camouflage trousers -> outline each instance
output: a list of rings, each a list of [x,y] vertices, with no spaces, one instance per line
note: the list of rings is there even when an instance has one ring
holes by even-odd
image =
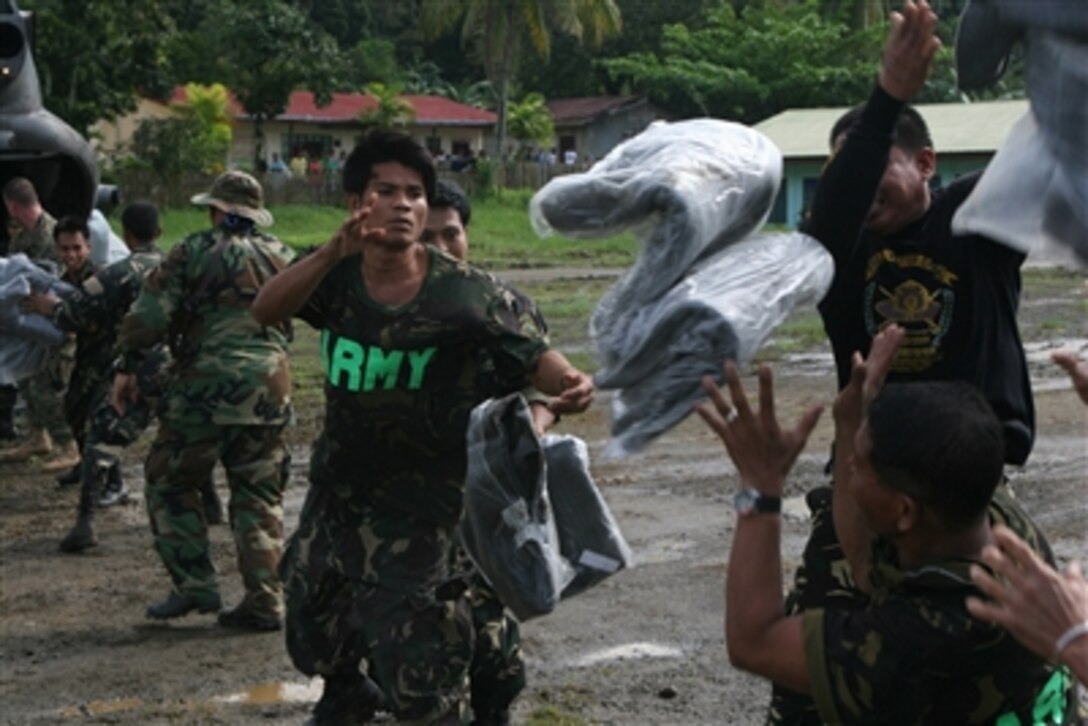
[[[290,461],[282,436],[284,426],[201,425],[185,424],[168,418],[160,421],[159,431],[146,461],[146,501],[155,547],[172,580],[175,591],[201,603],[219,598],[215,570],[209,554],[208,532],[199,491],[200,485],[208,479],[217,461],[223,462],[230,490],[229,517],[237,551],[237,560],[246,594],[242,605],[260,615],[282,615],[282,589],[278,568],[283,542],[283,497]]]
[[[460,542],[453,548],[454,571],[466,573],[462,576],[471,584],[467,594],[471,610],[474,633],[474,647],[469,673],[472,712],[478,721],[489,722],[489,717],[507,710],[526,685],[525,666],[520,647],[520,631],[518,621],[504,605],[494,590],[476,569]]]
[[[854,582],[851,569],[837,537],[832,518],[832,487],[824,486],[811,490],[805,497],[811,516],[811,532],[802,555],[802,561],[795,574],[793,586],[787,596],[785,606],[786,614],[793,615],[815,608],[860,609],[868,605],[868,597]],[[767,724],[811,725],[818,726],[823,723],[819,716],[814,698],[774,684]]]
[[[120,463],[120,450],[134,442],[147,428],[153,420],[155,403],[146,397],[141,397],[135,402],[127,403],[124,414],[118,413],[110,403],[111,382],[106,380],[100,387],[88,422],[81,452],[79,514],[93,517],[98,496],[109,470]]]
[[[62,446],[73,440],[73,433],[66,417],[65,402],[65,392],[72,369],[74,356],[74,342],[70,341],[55,349],[51,350],[42,369],[36,373],[18,382],[19,391],[26,403],[28,424],[32,430],[46,430],[50,435],[55,445]]]
[[[296,667],[305,674],[329,676],[354,671],[366,660],[399,724],[462,724],[467,716],[468,669],[472,655],[472,619],[464,589],[450,579],[449,556],[455,529],[421,520],[401,512],[382,510],[337,496],[330,487],[312,483],[301,513],[298,531],[290,538],[281,568],[285,585],[287,649]]]
[[[110,370],[85,370],[77,368],[70,378],[64,398],[65,416],[73,435],[80,444],[81,448],[91,425],[94,413],[103,400],[103,391],[107,405],[112,381],[105,379]]]

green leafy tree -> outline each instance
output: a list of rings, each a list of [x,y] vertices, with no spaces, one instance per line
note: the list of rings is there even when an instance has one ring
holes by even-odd
[[[345,55],[343,86],[345,90],[364,90],[368,83],[377,82],[387,85],[398,86],[402,84],[405,76],[396,57],[396,47],[392,40],[377,38],[359,40]]]
[[[845,23],[823,18],[815,2],[779,7],[772,5],[749,7],[740,15],[728,5],[709,11],[705,26],[695,31],[680,23],[664,28],[660,53],[638,53],[601,62],[613,76],[641,89],[657,102],[681,116],[710,115],[752,124],[787,108],[853,104],[863,100],[876,77],[886,31],[883,25],[853,32]]]
[[[84,0],[22,0],[20,8],[35,13],[35,34],[33,51],[45,108],[61,117],[80,133],[86,134],[89,127],[99,120],[110,120],[136,108],[137,90],[162,91],[169,87],[163,50],[165,41],[175,31],[171,19],[163,13],[158,0],[112,0],[108,2],[88,2]]]
[[[391,128],[398,126],[404,126],[415,120],[416,114],[415,108],[401,96],[398,89],[386,86],[381,83],[376,82],[366,85],[366,93],[377,100],[377,106],[373,109],[359,114],[359,121],[366,127]]]
[[[175,106],[179,116],[191,122],[196,131],[193,140],[193,147],[189,151],[198,170],[215,175],[224,170],[233,135],[230,116],[228,90],[221,84],[203,85],[191,83],[185,86],[186,102]]]
[[[528,142],[534,142],[542,145],[550,143],[554,135],[554,122],[543,95],[534,92],[526,95],[520,102],[512,103],[509,109],[508,119],[510,136],[519,141],[523,145]]]
[[[422,26],[429,37],[436,38],[454,30],[460,23],[462,43],[482,65],[486,76],[496,91],[498,119],[497,140],[497,153],[500,157],[504,151],[507,128],[507,105],[511,83],[518,61],[531,50],[543,61],[550,57],[552,33],[571,35],[592,46],[598,46],[607,37],[621,30],[620,11],[613,0],[422,0]]]
[[[328,34],[315,27],[300,9],[286,0],[246,0],[242,2],[222,2],[210,4],[206,15],[195,30],[179,41],[189,56],[189,69],[198,75],[188,80],[223,83],[234,94],[254,123],[254,168],[259,168],[264,146],[263,123],[285,111],[291,92],[302,89],[313,91],[319,102],[328,102],[337,83],[335,71],[341,59],[337,46]]]

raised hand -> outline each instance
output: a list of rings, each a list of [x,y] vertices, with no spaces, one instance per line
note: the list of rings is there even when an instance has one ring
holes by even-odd
[[[886,42],[879,84],[890,95],[904,102],[909,101],[922,90],[927,80],[933,59],[941,46],[941,42],[934,33],[937,23],[937,17],[926,0],[905,0],[901,12],[892,12],[891,17],[891,28]]]
[[[748,402],[735,365],[729,361],[725,366],[725,375],[730,394],[731,404],[711,377],[703,378],[703,384],[711,400],[696,404],[696,411],[718,435],[735,465],[742,481],[765,494],[780,495],[787,475],[802,450],[822,411],[822,406],[813,406],[803,415],[794,428],[783,431],[776,417],[772,373],[768,366],[762,364],[759,369],[759,412],[753,412]]]

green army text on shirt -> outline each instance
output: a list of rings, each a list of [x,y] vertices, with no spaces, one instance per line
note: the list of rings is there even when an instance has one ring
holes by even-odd
[[[527,384],[547,344],[535,313],[527,301],[487,274],[428,247],[428,273],[416,298],[394,309],[372,300],[364,288],[359,255],[344,259],[327,274],[298,316],[322,331],[319,351],[326,371],[326,419],[312,458],[311,477],[315,485],[333,485],[339,494],[382,507],[390,507],[439,523],[455,523],[460,515],[465,459],[465,432],[470,410],[486,398],[520,390]]]

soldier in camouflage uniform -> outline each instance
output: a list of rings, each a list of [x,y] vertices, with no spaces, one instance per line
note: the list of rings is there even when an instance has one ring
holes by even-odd
[[[591,403],[592,381],[547,346],[525,308],[492,277],[419,242],[436,173],[428,154],[406,135],[375,131],[348,156],[343,178],[352,216],[330,241],[269,282],[252,307],[255,318],[269,324],[296,314],[321,330],[321,353],[326,369],[326,421],[312,453],[309,492],[283,562],[287,607],[287,647],[294,663],[304,673],[324,676],[325,690],[313,713],[317,723],[355,723],[368,717],[377,705],[372,684],[359,673],[358,663],[365,658],[381,684],[387,706],[400,723],[461,724],[466,716],[467,676],[475,635],[463,585],[450,577],[449,557],[461,511],[466,459],[464,439],[470,409],[488,397],[519,390],[531,382],[556,399],[556,411],[582,411]]]
[[[123,491],[119,459],[113,449],[131,443],[150,423],[155,396],[148,386],[170,362],[164,344],[148,361],[149,372],[140,378],[144,383],[139,400],[127,406],[124,416],[119,415],[109,402],[117,339],[122,320],[139,293],[146,275],[161,262],[162,253],[154,244],[160,233],[157,208],[145,201],[128,205],[122,214],[123,238],[130,252],[129,256],[108,266],[83,283],[73,295],[61,300],[49,294],[34,293],[28,299],[28,306],[40,313],[50,316],[59,329],[78,334],[77,368],[69,388],[69,400],[82,390],[90,412],[82,432],[82,460],[72,480],[66,475],[57,480],[62,484],[81,483],[81,491],[76,525],[61,543],[61,550],[80,551],[96,544],[92,523],[95,507],[107,482]]]
[[[250,314],[250,306],[262,283],[288,264],[294,254],[278,240],[256,229],[271,224],[259,183],[247,174],[232,171],[219,176],[208,193],[192,197],[193,204],[209,206],[213,229],[191,235],[174,247],[165,261],[150,274],[120,331],[120,371],[114,381],[113,402],[120,411],[137,393],[136,371],[149,348],[167,340],[175,360],[169,388],[160,407],[160,426],[146,463],[146,499],[156,549],[174,583],[169,597],[146,610],[153,619],[177,618],[195,610],[206,612],[219,611],[221,603],[198,490],[219,460],[225,467],[231,492],[229,513],[246,595],[236,608],[219,612],[218,621],[222,626],[253,630],[272,630],[282,627],[282,587],[277,570],[283,541],[282,500],[290,463],[282,432],[290,417],[290,380],[286,351],[287,329],[258,324]]]
[[[467,594],[472,612],[475,640],[470,671],[470,701],[476,726],[502,726],[509,723],[509,707],[526,686],[526,668],[522,657],[519,623],[476,569],[462,546],[457,546],[454,555],[454,570],[464,572],[471,588]],[[459,260],[466,260],[469,247],[468,225],[471,219],[471,207],[468,197],[456,183],[439,179],[436,184],[436,192],[429,204],[428,214],[421,241],[435,246]],[[548,405],[551,399],[530,387],[522,392],[529,402],[535,429],[542,435],[556,419]],[[521,304],[534,316],[534,321],[541,333],[547,331],[546,323],[532,302],[526,298]]]
[[[79,453],[82,449],[83,435],[94,397],[102,389],[111,361],[110,340],[105,343],[93,332],[75,336],[75,348],[64,401],[65,416],[75,440],[63,460],[55,459],[49,468],[60,471],[64,463],[69,470],[79,470]],[[65,271],[60,279],[77,290],[97,272],[90,260],[89,230],[85,220],[71,215],[61,219],[54,227],[55,248]],[[59,299],[49,291],[32,293],[21,303],[24,310],[51,317],[60,304]],[[57,325],[63,330],[74,335],[76,331],[71,328]]]
[[[968,576],[971,564],[979,564],[993,524],[1002,523],[1024,537],[1041,557],[1054,561],[1042,533],[1003,491],[1004,440],[1001,422],[979,391],[965,382],[911,382],[882,386],[905,331],[893,325],[875,336],[868,361],[856,357],[852,379],[834,403],[837,453],[851,458],[851,475],[838,485],[837,497],[850,497],[873,539],[868,560],[850,565],[858,582],[866,584],[869,597],[864,605],[814,607],[798,615],[786,613],[781,590],[780,511],[785,479],[818,419],[820,407],[813,407],[793,430],[782,430],[775,419],[771,375],[765,366],[760,372],[760,405],[756,412],[750,407],[734,365],[725,370],[731,402],[709,381],[705,382],[712,403],[698,406],[700,414],[719,435],[738,471],[737,522],[726,582],[726,641],[732,663],[815,700],[821,724],[1064,724],[1073,713],[1075,696],[1068,673],[1029,652],[1005,630],[977,621],[966,611],[965,596],[976,592]],[[834,522],[844,540],[849,522]]]
[[[0,455],[0,461],[21,461],[38,454],[48,454],[59,448],[60,465],[49,466],[49,470],[61,470],[70,466],[73,454],[78,455],[78,448],[65,415],[64,402],[65,392],[73,363],[75,344],[74,339],[54,349],[51,353],[41,371],[19,382],[19,390],[27,405],[27,416],[31,429],[28,438],[19,446]],[[42,208],[36,190],[30,181],[22,177],[15,177],[5,184],[2,193],[9,217],[19,221],[24,229],[9,241],[9,254],[25,254],[32,260],[59,265],[53,233],[57,221]]]

